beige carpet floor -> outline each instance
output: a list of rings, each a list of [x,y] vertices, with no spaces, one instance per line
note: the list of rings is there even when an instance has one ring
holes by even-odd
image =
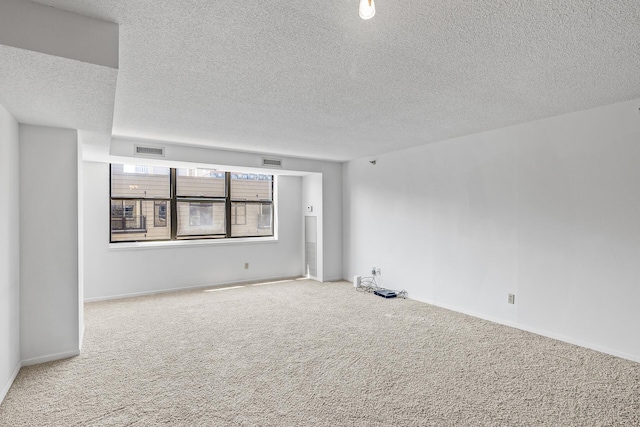
[[[410,300],[389,300],[355,291],[348,282],[318,284],[305,280],[205,292],[201,290],[86,304],[86,338],[81,356],[22,369],[0,408],[0,426],[137,426],[158,425],[193,426],[640,426],[640,364],[639,364]]]

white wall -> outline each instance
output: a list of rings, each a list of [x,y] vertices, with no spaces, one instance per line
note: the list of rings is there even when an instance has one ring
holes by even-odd
[[[19,189],[18,124],[2,105],[0,105],[0,200],[0,266],[0,403],[3,399],[20,367],[20,289],[19,228],[20,224],[19,215]]]
[[[322,259],[323,271],[322,281],[333,281],[342,279],[343,259],[343,198],[342,194],[343,188],[343,181],[342,164],[338,163],[329,163],[323,168],[322,183],[322,227],[321,227],[323,239]]]
[[[21,355],[23,365],[47,361],[78,354],[79,348],[78,277],[78,229],[77,132],[72,130],[24,125],[20,125],[19,163],[20,201],[20,270],[21,284],[20,303]]]
[[[82,131],[78,133],[77,156],[77,190],[78,199],[77,204],[78,210],[77,214],[78,222],[78,250],[77,248],[78,256],[78,295],[77,299],[78,311],[78,324],[79,348],[81,350],[84,336],[84,190],[83,153]]]
[[[323,202],[322,179],[322,174],[316,173],[312,173],[302,177],[302,211],[304,216],[316,217],[317,224],[316,261],[317,276],[309,276],[319,281],[323,281],[323,213]],[[305,235],[305,224],[303,220],[302,226],[303,228],[302,234],[303,246]],[[307,269],[306,264],[303,255],[303,271],[306,275]],[[307,211],[310,206],[313,212]]]
[[[301,190],[301,178],[296,176],[282,176],[277,178],[279,223],[277,241],[253,243],[217,242],[206,245],[123,249],[109,246],[109,169],[106,163],[84,162],[84,269],[85,299],[90,300],[155,292],[159,291],[276,278],[300,276],[302,272],[302,243],[300,237],[302,225]],[[244,262],[249,262],[249,269],[244,269]]]
[[[638,308],[640,267],[640,143],[640,99],[396,152],[378,157],[375,167],[365,158],[344,165],[344,278],[366,273],[374,266],[382,268],[381,284],[395,289],[404,288],[415,298],[632,359],[640,362],[640,312]],[[516,293],[516,305],[507,305],[507,293]]]

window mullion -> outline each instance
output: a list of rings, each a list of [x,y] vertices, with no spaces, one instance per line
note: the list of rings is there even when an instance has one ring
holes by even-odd
[[[171,240],[176,240],[178,223],[177,222],[177,203],[176,180],[176,168],[170,168],[170,182],[171,212]]]
[[[231,203],[230,199],[231,195],[231,173],[226,171],[225,176],[225,228],[226,238],[231,238]]]

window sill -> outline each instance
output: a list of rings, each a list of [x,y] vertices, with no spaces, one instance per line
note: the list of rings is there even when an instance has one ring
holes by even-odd
[[[233,238],[229,239],[208,239],[196,240],[162,241],[134,242],[109,243],[109,250],[133,250],[156,249],[165,249],[181,247],[206,246],[229,245],[260,244],[277,242],[279,240],[274,236],[268,237]]]

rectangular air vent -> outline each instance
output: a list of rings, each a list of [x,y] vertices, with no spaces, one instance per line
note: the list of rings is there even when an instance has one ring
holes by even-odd
[[[278,168],[282,168],[282,161],[281,159],[267,158],[262,158],[262,166],[265,167]]]
[[[141,156],[154,157],[164,157],[164,147],[157,147],[139,146],[135,146],[135,155]]]

